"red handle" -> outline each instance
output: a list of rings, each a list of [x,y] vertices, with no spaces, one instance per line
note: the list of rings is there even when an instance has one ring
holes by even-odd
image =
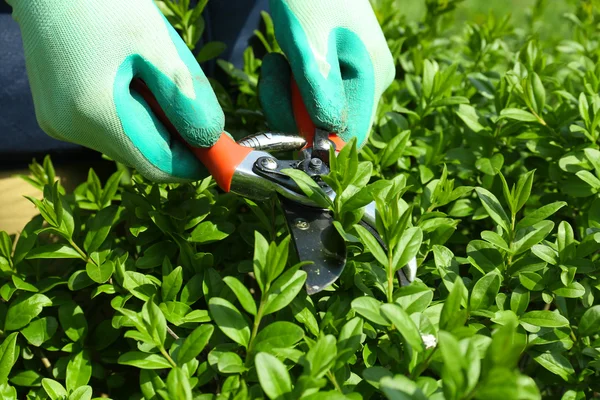
[[[299,132],[307,141],[305,148],[310,148],[313,144],[314,136],[316,127],[309,114],[301,95],[300,90],[294,78],[292,78],[291,83],[292,104],[294,115]],[[336,150],[339,151],[345,146],[345,142],[335,133],[329,133],[329,139],[336,144]]]
[[[229,192],[231,187],[231,182],[236,169],[252,150],[251,148],[245,147],[238,144],[224,132],[217,142],[211,148],[200,148],[194,147],[187,143],[181,136],[175,127],[170,121],[154,96],[143,80],[133,79],[131,87],[143,97],[154,113],[172,136],[179,138],[195,155],[206,167],[217,183],[224,191]]]

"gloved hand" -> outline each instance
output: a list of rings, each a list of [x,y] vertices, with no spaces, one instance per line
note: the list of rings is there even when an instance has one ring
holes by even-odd
[[[358,146],[363,145],[368,137],[380,97],[393,81],[395,74],[395,67],[392,56],[380,27],[368,0],[270,0],[271,12],[277,40],[287,58],[275,53],[269,54],[263,61],[259,90],[260,101],[271,129],[286,132],[297,132],[291,104],[290,83],[290,68],[299,88],[307,110],[314,124],[319,128],[336,133],[345,141],[357,136]]]
[[[134,167],[144,176],[157,181],[174,181],[200,178],[204,169],[190,151],[178,141],[172,139],[139,94],[130,90],[130,83],[135,76],[144,80],[171,121],[187,142],[198,147],[209,147],[217,141],[224,128],[224,116],[209,82],[187,47],[151,0],[7,0],[13,7],[13,16],[19,22],[22,32],[27,66],[38,122],[45,132],[55,138],[79,144],[102,152],[117,161]]]

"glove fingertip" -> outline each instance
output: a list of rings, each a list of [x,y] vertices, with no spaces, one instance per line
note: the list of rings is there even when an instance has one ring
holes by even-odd
[[[278,53],[270,53],[264,57],[261,69],[261,73],[258,85],[258,94],[259,100],[270,129],[283,132],[292,133],[296,133],[297,131],[292,105],[291,90],[291,71],[288,63],[284,56]]]

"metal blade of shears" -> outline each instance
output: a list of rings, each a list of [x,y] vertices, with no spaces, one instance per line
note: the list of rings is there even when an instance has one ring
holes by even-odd
[[[346,243],[334,226],[332,214],[327,210],[306,206],[293,202],[281,197],[281,203],[288,226],[291,233],[299,260],[312,262],[302,268],[307,272],[306,291],[310,295],[321,291],[333,283],[341,276],[346,264]]]

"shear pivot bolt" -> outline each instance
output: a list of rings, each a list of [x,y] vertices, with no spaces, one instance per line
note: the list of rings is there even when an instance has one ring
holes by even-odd
[[[320,170],[322,166],[322,160],[318,158],[312,158],[310,162],[310,168],[315,171],[320,171]]]
[[[301,218],[295,220],[295,227],[301,230],[308,230],[310,226],[310,224],[305,220]]]
[[[278,166],[278,165],[275,159],[271,158],[265,158],[261,160],[261,166],[266,169],[271,170],[275,170]]]

